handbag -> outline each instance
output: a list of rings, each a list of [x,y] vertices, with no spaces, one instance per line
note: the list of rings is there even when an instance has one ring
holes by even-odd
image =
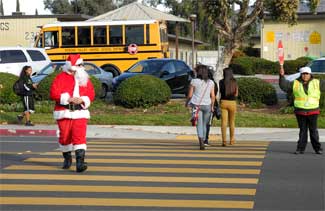
[[[192,115],[190,121],[192,125],[192,126],[196,126],[197,125],[199,110],[200,110],[200,106],[196,106],[192,108]],[[209,84],[207,84],[201,96],[199,104],[200,105],[202,101],[204,95],[207,89],[208,85]]]
[[[216,105],[215,103],[213,115],[219,120],[221,117],[221,110],[218,102]]]

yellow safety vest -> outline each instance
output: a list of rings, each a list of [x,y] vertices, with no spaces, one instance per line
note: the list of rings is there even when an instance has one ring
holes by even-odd
[[[302,83],[297,80],[294,81],[293,87],[294,101],[294,105],[296,108],[307,109],[314,109],[319,107],[319,101],[321,93],[320,90],[320,81],[317,79],[313,79],[309,82],[308,87],[308,94],[306,94],[304,90],[303,83]]]

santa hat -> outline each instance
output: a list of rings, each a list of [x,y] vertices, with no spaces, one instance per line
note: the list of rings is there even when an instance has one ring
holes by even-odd
[[[66,63],[64,69],[64,70],[68,71],[67,70],[77,71],[78,69],[78,65],[79,65],[83,63],[83,60],[80,56],[80,54],[70,54],[67,58]]]

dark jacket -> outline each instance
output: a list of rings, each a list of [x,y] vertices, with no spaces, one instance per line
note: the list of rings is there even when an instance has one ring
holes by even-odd
[[[23,81],[23,96],[32,96],[33,94],[34,89],[32,80],[30,76],[24,76],[20,79]]]
[[[279,84],[280,87],[283,91],[289,93],[287,94],[292,94],[293,92],[293,85],[294,81],[289,81],[285,79],[285,77],[280,75]],[[325,92],[325,80],[320,80],[320,90],[321,92]],[[308,111],[319,110],[319,108],[315,109],[307,109],[295,108],[295,112],[304,111]],[[311,79],[307,84],[303,84],[304,90],[307,95],[308,92],[308,85],[311,80],[315,79],[311,76],[312,77]],[[303,82],[300,76],[297,80],[301,83],[303,83]]]

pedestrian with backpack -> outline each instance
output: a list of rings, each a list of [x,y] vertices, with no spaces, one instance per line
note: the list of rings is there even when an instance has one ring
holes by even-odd
[[[33,83],[31,77],[32,71],[32,67],[30,66],[24,66],[22,69],[18,82],[20,90],[20,95],[22,99],[24,110],[21,114],[17,116],[18,122],[21,123],[25,116],[26,120],[25,126],[33,126],[35,125],[31,123],[30,118],[30,114],[35,112],[34,106],[33,91],[37,88],[37,84]]]

